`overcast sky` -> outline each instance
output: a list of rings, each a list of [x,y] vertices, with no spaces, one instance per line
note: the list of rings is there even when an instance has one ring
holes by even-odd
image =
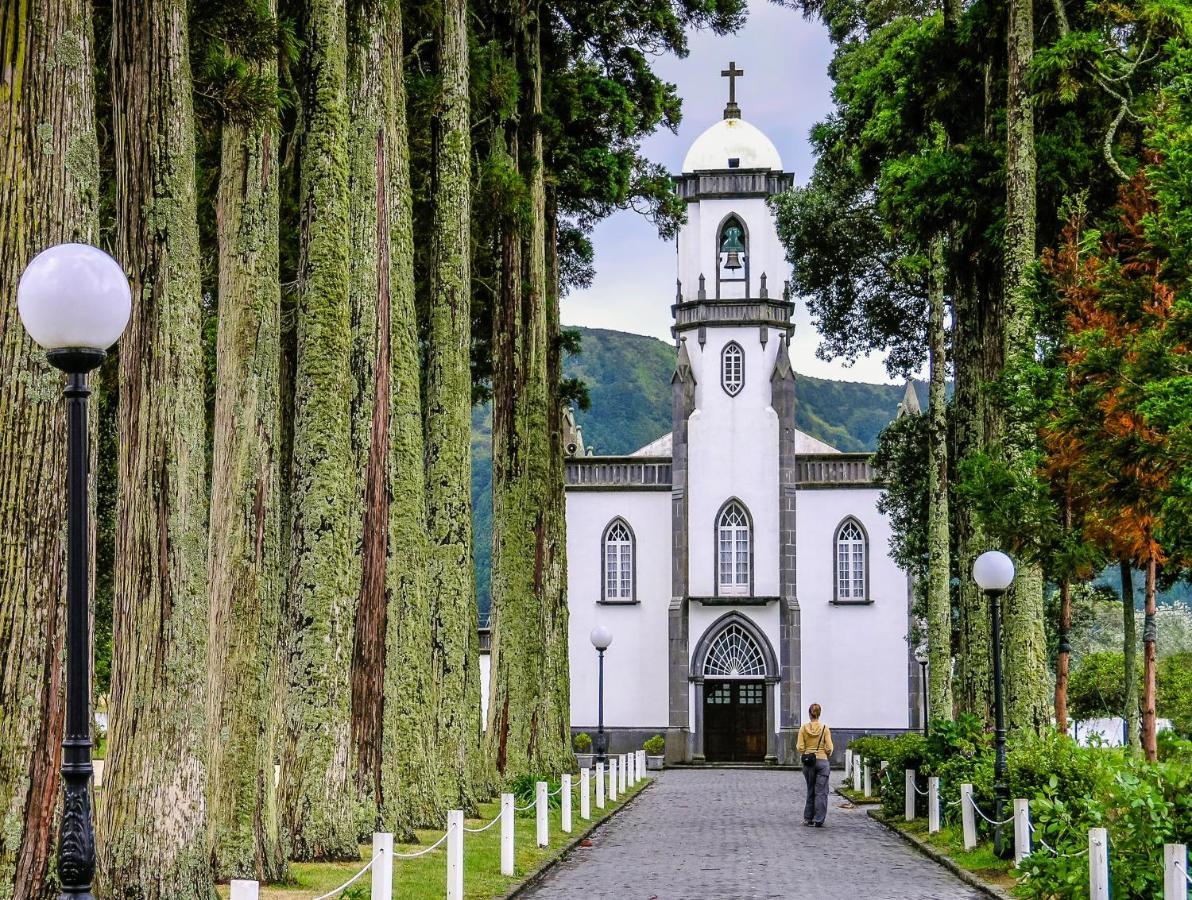
[[[695,33],[689,40],[690,53],[684,60],[669,56],[657,58],[655,67],[661,77],[676,84],[683,103],[683,120],[677,136],[664,129],[644,141],[645,155],[678,173],[687,148],[703,130],[720,118],[727,98],[727,80],[718,74],[733,59],[746,73],[737,83],[737,98],[744,118],[765,132],[779,149],[786,170],[794,173],[797,184],[805,184],[814,163],[808,138],[811,127],[829,112],[831,83],[826,71],[832,52],[824,27],[791,9],[751,0],[748,23],[736,34],[720,37],[707,33]],[[603,222],[594,230],[596,276],[592,288],[574,292],[562,301],[562,322],[651,335],[670,342],[671,313],[676,269],[674,242],[662,242],[650,222],[630,211],[623,211]],[[792,345],[792,362],[799,373],[852,381],[888,382],[881,356],[871,356],[846,369],[841,361],[825,362],[815,356],[819,340],[802,301],[796,311],[796,333]]]

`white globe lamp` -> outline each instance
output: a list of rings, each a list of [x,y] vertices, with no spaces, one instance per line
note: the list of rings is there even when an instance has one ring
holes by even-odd
[[[992,550],[981,554],[975,561],[973,567],[973,579],[982,590],[1003,592],[1009,588],[1015,576],[1015,565],[1008,555],[1001,551]]]
[[[602,625],[598,625],[591,631],[590,638],[592,645],[599,651],[606,651],[611,644],[613,637],[608,628]]]
[[[69,372],[85,372],[99,365],[107,351],[122,335],[131,315],[131,293],[128,279],[117,262],[100,249],[84,244],[68,243],[50,247],[34,257],[21,276],[17,292],[18,313],[30,337],[48,353],[48,359],[55,366]]]

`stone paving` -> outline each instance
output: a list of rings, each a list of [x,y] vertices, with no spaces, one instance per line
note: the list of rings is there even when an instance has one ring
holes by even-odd
[[[592,837],[592,847],[578,848],[525,895],[534,898],[616,897],[625,900],[747,900],[762,898],[806,900],[950,900],[983,896],[870,819],[862,809],[843,809],[844,799],[832,793],[825,828],[804,828],[800,820],[806,789],[800,772],[739,769],[698,769],[665,771],[648,791]]]

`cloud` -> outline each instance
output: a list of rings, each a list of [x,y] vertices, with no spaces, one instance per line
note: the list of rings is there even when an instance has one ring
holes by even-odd
[[[727,80],[719,75],[731,59],[746,72],[737,82],[737,98],[744,118],[765,131],[780,151],[786,170],[794,173],[798,183],[805,182],[814,164],[809,138],[811,127],[825,118],[831,108],[831,82],[827,74],[832,50],[824,27],[791,9],[754,1],[747,24],[734,35],[718,36],[704,31],[690,35],[688,58],[659,57],[654,66],[661,77],[676,84],[683,101],[683,118],[677,136],[664,129],[644,140],[645,154],[677,173],[688,147],[703,130],[720,118],[727,98]],[[596,275],[592,288],[574,292],[562,301],[563,323],[649,334],[669,342],[676,266],[675,243],[661,241],[651,224],[635,213],[623,210],[598,225],[593,234],[596,256]],[[872,355],[847,368],[840,362],[823,362],[814,355],[820,342],[802,302],[796,309],[796,334],[792,344],[792,362],[804,374],[854,381],[888,382],[881,355]]]

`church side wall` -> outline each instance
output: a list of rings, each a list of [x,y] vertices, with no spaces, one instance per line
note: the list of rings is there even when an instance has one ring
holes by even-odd
[[[802,629],[802,698],[805,706],[815,701],[822,704],[824,719],[835,730],[908,729],[908,592],[906,576],[889,557],[890,523],[875,508],[881,491],[874,489],[803,489],[797,493],[797,580]],[[856,605],[832,604],[836,526],[850,515],[862,523],[868,538],[870,604]]]
[[[632,749],[629,744],[622,748],[615,729],[633,729],[632,748],[640,747],[641,733],[664,733],[668,722],[668,610],[671,597],[671,496],[669,491],[571,491],[567,493],[567,524],[569,635],[572,730],[594,733],[597,725],[597,655],[588,638],[596,624],[603,624],[613,633],[613,641],[605,656],[605,729],[614,729],[610,746],[611,751]],[[602,543],[605,527],[618,515],[629,524],[635,538],[636,604],[601,603]]]

